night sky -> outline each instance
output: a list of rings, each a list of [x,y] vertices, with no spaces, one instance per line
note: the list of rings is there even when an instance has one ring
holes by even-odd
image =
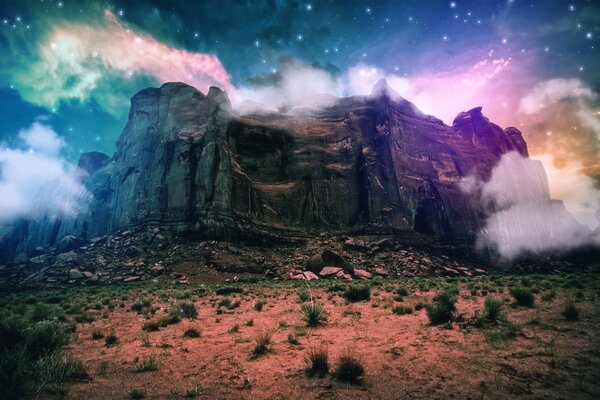
[[[93,1],[3,0],[0,4],[0,107],[2,114],[0,145],[8,151],[32,151],[23,140],[23,132],[35,122],[53,130],[61,142],[56,154],[65,162],[75,162],[80,152],[97,150],[112,154],[127,117],[130,97],[141,89],[168,81],[184,81],[205,92],[211,84],[226,89],[235,105],[248,98],[275,108],[292,99],[327,92],[340,96],[369,93],[373,83],[384,76],[395,90],[426,112],[451,123],[457,113],[481,105],[486,116],[503,127],[516,126],[523,131],[533,157],[541,158],[549,173],[554,196],[564,199],[576,193],[580,203],[599,200],[593,182],[600,174],[600,111],[597,94],[600,89],[600,2],[588,1],[370,1]],[[570,185],[569,193],[559,190]]]

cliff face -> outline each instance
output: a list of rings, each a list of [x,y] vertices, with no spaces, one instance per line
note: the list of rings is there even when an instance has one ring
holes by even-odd
[[[129,119],[117,144],[117,151],[111,159],[87,155],[82,168],[89,174],[84,183],[92,197],[87,211],[74,216],[46,216],[36,220],[22,222],[10,239],[4,240],[3,255],[29,254],[38,246],[54,246],[65,234],[88,239],[138,225],[170,227],[177,232],[213,238],[255,240],[310,234],[326,229],[345,231],[366,230],[409,233],[416,232],[458,241],[471,240],[483,225],[486,215],[479,202],[461,191],[458,184],[465,176],[474,175],[486,180],[503,153],[515,150],[527,157],[527,146],[516,128],[502,129],[487,120],[478,108],[459,114],[450,127],[433,117],[422,114],[412,103],[394,96],[383,82],[372,95],[339,99],[332,106],[317,110],[237,116],[232,111],[226,93],[212,87],[207,95],[183,83],[168,83],[161,87],[142,90],[132,98]]]

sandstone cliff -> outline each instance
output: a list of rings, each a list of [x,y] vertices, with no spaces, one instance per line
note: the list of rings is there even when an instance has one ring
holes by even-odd
[[[161,87],[142,90],[132,98],[129,119],[117,143],[117,151],[111,159],[97,154],[84,156],[80,164],[87,174],[85,185],[91,195],[88,210],[75,216],[49,215],[23,222],[1,243],[4,261],[20,254],[30,255],[39,246],[54,246],[66,235],[87,239],[135,226],[162,226],[184,235],[256,242],[309,236],[324,230],[351,232],[419,233],[459,243],[472,241],[485,220],[486,212],[477,200],[461,191],[458,184],[464,176],[475,175],[486,181],[502,154],[515,150],[527,157],[527,146],[517,128],[502,129],[483,116],[481,107],[458,114],[451,127],[421,112],[410,102],[394,95],[385,83],[380,82],[372,95],[338,99],[331,107],[301,112],[235,115],[225,92],[213,87],[206,95],[184,83],[167,83]]]

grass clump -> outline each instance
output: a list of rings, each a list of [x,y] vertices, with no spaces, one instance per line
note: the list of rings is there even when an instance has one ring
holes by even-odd
[[[370,286],[366,285],[362,285],[360,286],[349,286],[343,294],[343,296],[346,300],[350,302],[369,301],[371,296],[371,290]]]
[[[259,312],[262,311],[265,304],[265,301],[261,300],[255,303],[253,307],[254,310]]]
[[[305,354],[304,360],[305,366],[305,371],[308,376],[317,376],[322,377],[326,375],[329,371],[329,361],[328,352],[325,347],[314,347],[307,350]]]
[[[118,344],[119,340],[115,333],[113,332],[112,332],[107,336],[105,338],[105,345],[108,347]]]
[[[433,299],[433,303],[425,305],[425,306],[431,325],[439,325],[452,322],[456,311],[456,298],[453,290],[446,290],[437,294]]]
[[[132,388],[129,393],[130,400],[131,399],[144,399],[146,396],[145,392],[141,389],[137,388]]]
[[[564,310],[563,308],[562,314],[566,320],[570,321],[574,321],[579,319],[579,315],[580,313],[578,309],[575,305],[574,303],[570,302],[566,304]]]
[[[183,335],[184,338],[198,338],[200,337],[200,333],[197,329],[193,328],[190,328],[186,330]]]
[[[511,322],[507,322],[497,329],[489,330],[485,330],[484,334],[488,343],[495,347],[498,347],[507,340],[515,338],[520,329],[518,325]]]
[[[312,327],[326,324],[328,318],[327,313],[322,304],[318,302],[311,301],[310,303],[306,303],[301,305],[301,311],[303,318],[307,325]]]
[[[517,305],[529,307],[533,307],[535,302],[535,297],[531,290],[523,287],[515,287],[510,289],[509,293],[515,298]]]
[[[484,304],[484,318],[489,322],[495,323],[502,319],[503,319],[503,315],[502,308],[503,303],[501,301],[491,297],[486,297]]]
[[[193,319],[195,319],[198,315],[198,313],[194,303],[188,302],[181,302],[174,304],[173,309],[173,310],[177,310],[178,315],[182,318]],[[172,312],[175,313],[175,311]]]
[[[148,357],[145,355],[143,355],[141,361],[137,356],[134,360],[134,363],[136,372],[146,372],[157,371],[159,367],[158,362],[156,359],[156,355],[154,353]]]
[[[392,312],[397,315],[403,315],[412,314],[414,310],[413,309],[411,306],[397,305],[392,308]]]
[[[273,331],[269,330],[265,330],[258,333],[254,338],[254,342],[255,344],[252,352],[252,356],[257,357],[265,354],[269,351],[269,347],[271,343]]]
[[[224,307],[228,308],[231,306],[232,302],[231,298],[228,297],[224,297],[226,298],[221,299],[218,304],[218,307]]]
[[[104,338],[104,334],[103,332],[99,330],[96,330],[92,332],[91,338],[94,340],[99,340]]]
[[[308,291],[304,289],[300,289],[298,292],[299,301],[301,302],[305,302],[309,301],[311,297],[309,292]]]
[[[148,321],[143,324],[142,329],[143,330],[148,332],[152,332],[159,331],[160,325],[161,324],[157,321]]]
[[[396,293],[397,295],[402,296],[408,296],[409,292],[407,288],[403,286],[401,286],[397,288]]]
[[[339,357],[334,370],[333,375],[338,381],[355,384],[360,384],[364,378],[365,370],[361,360],[357,358],[355,354],[351,350],[347,349]]]

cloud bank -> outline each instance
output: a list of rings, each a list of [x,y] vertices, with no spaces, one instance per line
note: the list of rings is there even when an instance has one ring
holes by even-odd
[[[488,214],[484,228],[478,233],[476,245],[480,249],[491,249],[499,253],[502,261],[510,261],[522,255],[555,252],[564,252],[591,244],[600,245],[600,236],[576,220],[565,208],[562,202],[551,199],[546,173],[540,161],[522,157],[518,152],[505,153],[494,168],[489,181],[485,182],[473,177],[465,178],[461,183],[462,190],[480,199]]]
[[[529,147],[543,163],[548,174],[551,197],[561,199],[578,220],[593,229],[599,225],[595,216],[600,206],[600,192],[592,177],[600,175],[600,111],[596,104],[599,95],[592,89],[579,79],[552,79],[537,83],[520,101],[518,112],[528,118],[527,130]]]
[[[35,121],[31,126],[19,132],[18,137],[20,141],[19,146],[14,148],[5,148],[0,150],[0,224],[10,223],[21,217],[31,217],[39,214],[58,215],[72,215],[84,211],[91,196],[80,183],[81,173],[60,156],[60,151],[66,146],[63,138],[57,135],[51,127]]]
[[[317,95],[327,94],[339,97],[357,95],[369,95],[377,82],[381,79],[386,79],[391,88],[401,96],[412,102],[425,113],[434,115],[449,123],[462,111],[470,109],[480,104],[480,98],[486,98],[489,102],[495,96],[490,84],[497,75],[505,71],[511,63],[510,59],[494,58],[494,53],[490,52],[487,57],[463,69],[450,72],[424,73],[418,76],[409,78],[394,74],[372,65],[358,64],[335,76],[322,69],[298,63],[287,63],[270,84],[241,87],[237,92],[236,102],[239,106],[245,99],[262,105],[267,109],[275,109],[290,105],[321,106],[323,98]],[[315,104],[311,104],[309,98],[316,98]]]

